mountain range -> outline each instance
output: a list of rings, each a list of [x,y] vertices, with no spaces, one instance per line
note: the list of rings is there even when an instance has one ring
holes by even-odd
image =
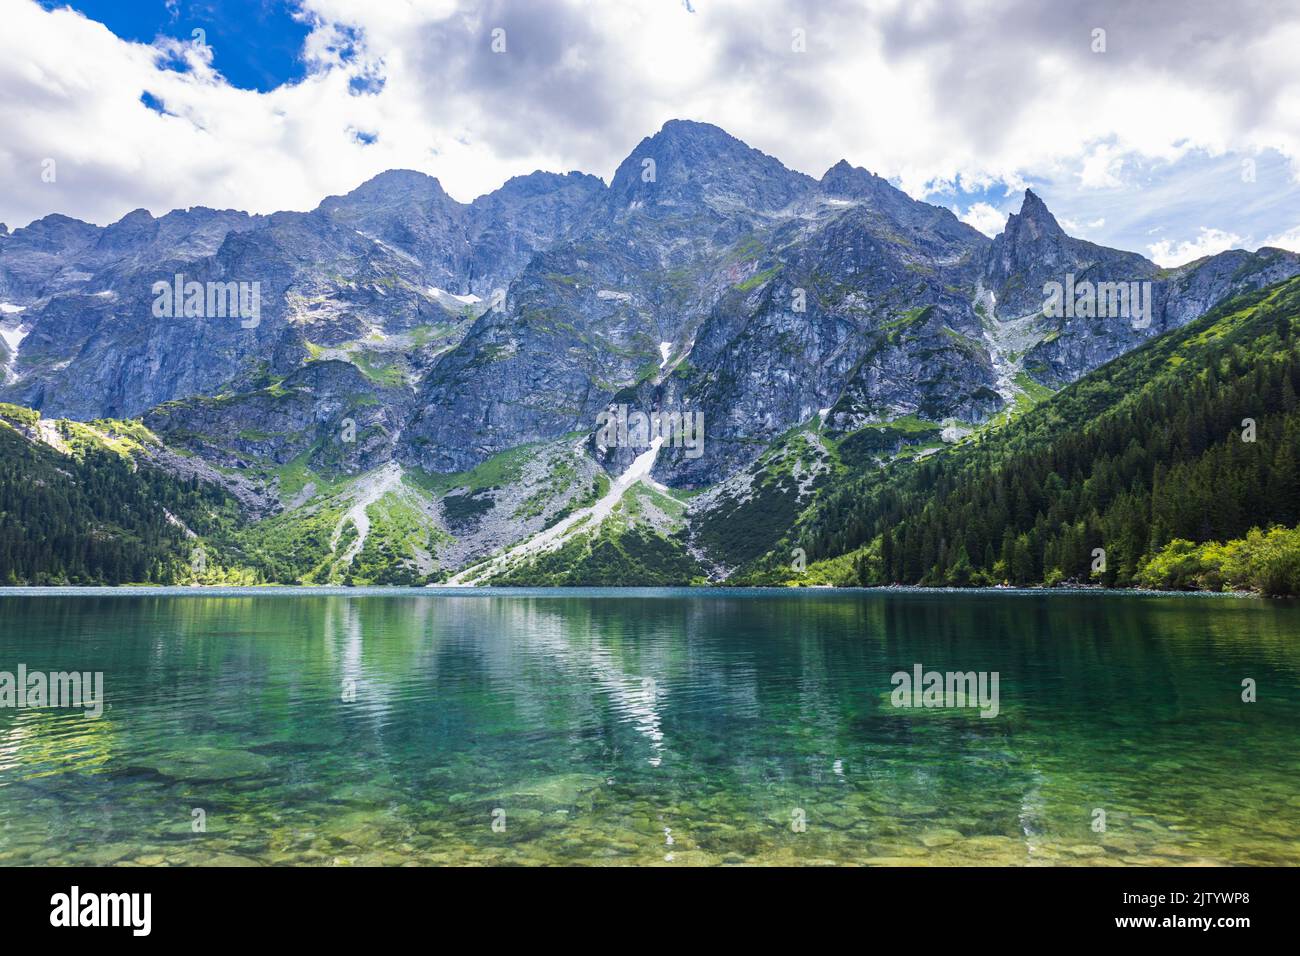
[[[1300,256],[1281,249],[1224,252],[1174,269],[1069,236],[1033,191],[995,239],[843,160],[814,180],[708,124],[673,120],[633,149],[607,184],[593,175],[534,172],[464,205],[422,172],[388,171],[310,211],[257,215],[196,207],[156,217],[140,209],[103,228],[55,214],[0,236],[0,421],[7,423],[13,495],[29,472],[55,484],[104,481],[158,515],[68,518],[72,540],[129,540],[155,557],[118,575],[78,559],[8,571],[12,581],[186,580],[327,583],[671,583],[739,581],[767,573],[834,496],[936,457],[966,454],[1079,380],[1221,309],[1300,275]],[[616,408],[700,415],[703,447],[599,440],[599,415]],[[156,285],[255,283],[261,293],[257,318],[158,313]],[[843,555],[874,542],[878,561],[882,529],[838,544]],[[1052,282],[1070,290],[1063,310],[1044,304]],[[87,473],[58,467],[51,454],[75,460]],[[1084,308],[1074,290],[1103,290]],[[127,489],[138,470],[156,485]],[[1116,288],[1134,297],[1116,312]],[[71,498],[55,510],[81,515]]]

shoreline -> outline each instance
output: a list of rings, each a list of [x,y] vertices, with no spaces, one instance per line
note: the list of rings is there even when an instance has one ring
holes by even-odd
[[[863,587],[805,586],[655,586],[527,586],[513,587],[458,585],[363,585],[148,585],[29,585],[0,587],[0,597],[108,595],[121,596],[224,596],[237,597],[267,595],[300,596],[404,596],[451,597],[535,595],[539,592],[561,596],[618,596],[662,592],[664,596],[761,594],[771,596],[797,594],[811,595],[886,594],[939,595],[1003,595],[1019,597],[1045,595],[1102,595],[1144,597],[1228,598],[1287,601],[1294,597],[1270,597],[1251,591],[1199,591],[1108,588],[1097,586],[1061,587],[931,587],[915,585],[898,585]]]

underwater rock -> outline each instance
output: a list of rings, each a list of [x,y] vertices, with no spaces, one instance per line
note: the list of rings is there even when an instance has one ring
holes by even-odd
[[[948,829],[936,829],[921,833],[920,842],[926,847],[933,848],[947,846],[962,840],[963,836],[959,831]]]
[[[182,781],[208,781],[225,780],[264,774],[268,772],[273,763],[268,759],[246,751],[207,747],[198,747],[179,751],[164,753],[133,761],[133,766],[147,768],[163,776]]]

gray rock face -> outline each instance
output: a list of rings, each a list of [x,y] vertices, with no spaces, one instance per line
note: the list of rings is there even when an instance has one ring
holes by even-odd
[[[476,294],[484,298],[505,285],[520,272],[532,256],[572,229],[595,197],[604,192],[604,183],[596,177],[574,172],[565,176],[543,172],[512,178],[499,189],[464,206],[446,195],[437,180],[419,172],[403,170],[382,173],[345,196],[324,199],[317,212],[379,243],[390,252],[409,259],[421,281],[456,294]]]
[[[748,252],[798,198],[808,195],[816,184],[712,126],[673,121],[633,150],[575,233],[534,257],[510,288],[505,305],[482,316],[459,347],[441,361],[420,388],[417,413],[404,434],[412,462],[438,472],[465,469],[500,449],[594,427],[597,415],[617,392],[660,377],[663,342],[679,356],[688,351],[696,330],[723,291],[755,272],[756,261]]]
[[[1001,410],[1033,381],[1057,387],[1238,293],[1300,273],[1300,257],[1280,250],[1234,251],[1166,271],[1140,256],[1071,238],[1033,192],[992,242],[936,205],[915,201],[879,177],[841,161],[815,181],[708,124],[672,121],[636,146],[606,186],[592,175],[532,173],[466,205],[449,198],[435,179],[413,171],[389,171],[307,213],[260,215],[196,208],[155,217],[140,209],[104,229],[56,215],[0,236],[0,328],[16,346],[3,348],[0,399],[76,419],[142,416],[171,441],[227,466],[308,459],[314,466],[352,473],[394,460],[431,471],[461,471],[506,448],[594,431],[599,412],[619,402],[641,411],[699,411],[705,420],[705,454],[666,447],[655,465],[659,481],[703,487],[738,472],[793,426],[815,421],[831,436],[910,415],[929,423],[978,423]],[[178,275],[197,282],[259,282],[260,319],[154,315],[153,283]],[[1120,317],[1046,315],[1044,285],[1075,281],[1151,283],[1151,323]],[[609,470],[624,469],[641,448],[596,450]],[[342,448],[332,439],[346,417],[356,423],[358,440]]]
[[[467,239],[472,250],[465,291],[489,298],[494,291],[505,288],[514,277],[518,276],[535,255],[547,249],[558,239],[571,235],[590,214],[592,206],[605,193],[605,184],[598,177],[575,172],[562,176],[541,171],[513,178],[496,191],[474,200],[469,209]]]
[[[1226,298],[1264,287],[1295,275],[1300,269],[1300,254],[1265,246],[1253,254],[1242,250],[1230,250],[1174,270],[1163,283],[1160,316],[1163,327],[1172,328],[1183,325],[1202,315]]]
[[[820,416],[830,430],[853,430],[865,422],[909,414],[977,420],[1000,406],[989,361],[979,342],[979,322],[969,294],[987,238],[958,222],[951,213],[917,202],[861,170],[848,171],[865,187],[843,200],[845,171],[836,166],[823,181],[830,189],[819,193],[797,227],[778,229],[756,275],[724,293],[701,329],[687,367],[676,372],[686,403],[703,409],[710,436],[709,453],[694,460],[670,459],[660,471],[665,480],[710,484],[753,458],[755,451],[792,426]]]
[[[452,201],[431,177],[400,171],[380,175],[344,197],[331,197],[312,213],[280,213],[264,217],[202,209],[175,212],[156,220],[142,209],[103,229],[54,215],[0,239],[0,297],[23,310],[22,320],[29,330],[0,397],[60,417],[136,416],[158,403],[192,395],[208,394],[271,369],[286,375],[309,357],[308,343],[325,346],[427,326],[466,325],[476,312],[473,301],[456,301],[454,293],[502,285],[538,247],[548,244],[603,185],[595,177],[536,174],[516,180],[479,201],[483,211]],[[171,282],[178,273],[187,281],[258,283],[260,315],[255,328],[238,318],[154,316],[154,282]]]
[[[964,334],[980,334],[971,293],[988,240],[943,209],[917,202],[865,171],[838,164],[818,184],[712,127],[676,121],[640,144],[620,167],[607,194],[582,231],[534,259],[511,288],[505,307],[482,317],[458,349],[443,359],[422,388],[415,419],[405,434],[415,463],[436,470],[464,469],[497,450],[573,430],[590,431],[607,404],[629,403],[638,410],[701,410],[708,430],[707,454],[694,458],[669,447],[662,452],[656,475],[676,483],[707,484],[752,458],[773,436],[841,401],[843,419],[929,407],[972,420],[1000,405],[987,357]],[[939,305],[946,322],[922,323],[901,339],[890,326],[931,305]],[[624,467],[640,450],[623,448],[605,457],[610,469]]]
[[[1039,311],[1044,303],[1043,285],[1050,281],[1064,282],[1067,274],[1073,274],[1077,281],[1135,281],[1155,278],[1158,268],[1140,255],[1107,248],[1067,236],[1040,198],[1027,189],[1020,213],[1011,215],[1002,233],[991,243],[983,274],[983,286],[996,295],[998,314],[1013,317]]]
[[[1236,249],[1165,271],[1137,254],[1113,250],[1067,236],[1039,198],[1028,190],[1020,214],[1011,216],[1003,233],[991,245],[983,276],[983,288],[994,294],[998,319],[1010,319],[1035,315],[1039,341],[1026,352],[1023,369],[1039,382],[1056,387],[1066,384],[1159,334],[1192,321],[1223,300],[1300,273],[1300,255],[1276,249],[1262,249],[1253,254]],[[1086,285],[1096,288],[1105,283],[1119,284],[1150,298],[1150,315],[1136,316],[1132,307],[1122,314],[1071,315],[1043,316],[1046,283],[1066,283],[1069,278],[1077,289]]]
[[[209,398],[192,398],[163,404],[145,413],[145,424],[171,446],[183,448],[223,467],[241,467],[250,460],[280,466],[305,456],[308,465],[324,472],[354,474],[366,469],[370,462],[392,458],[393,444],[406,414],[409,395],[404,390],[376,388],[354,365],[340,361],[319,361],[306,365],[280,381],[263,388]]]
[[[760,224],[767,215],[810,193],[815,184],[808,176],[787,169],[778,160],[752,148],[717,127],[703,123],[675,120],[667,122],[658,134],[643,139],[617,169],[604,200],[606,218],[613,222],[632,222],[643,209],[682,209],[684,215],[651,217],[664,232],[700,226],[700,219],[721,228]]]
[[[65,216],[54,214],[32,223],[27,228],[0,235],[0,298],[9,303],[23,304],[37,297],[46,286],[85,249],[93,244],[100,231],[94,226]]]

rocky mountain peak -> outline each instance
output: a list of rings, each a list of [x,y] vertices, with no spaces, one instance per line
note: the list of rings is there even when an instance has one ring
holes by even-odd
[[[578,187],[596,190],[604,189],[604,183],[598,177],[578,171],[572,171],[563,174],[539,170],[528,174],[511,177],[498,189],[474,200],[473,205],[478,205],[497,199],[534,197],[548,194],[567,187]]]
[[[868,198],[879,191],[881,185],[892,189],[884,179],[861,167],[855,167],[842,159],[825,172],[818,184],[824,194],[838,198]]]
[[[815,186],[813,179],[785,167],[779,160],[749,146],[715,125],[685,120],[670,120],[655,134],[642,140],[619,166],[611,182],[610,193],[614,211],[626,211],[630,205],[679,205],[698,201],[716,210],[745,209],[749,211],[770,211],[782,208]]]
[[[1094,280],[1130,281],[1151,278],[1157,271],[1155,265],[1138,254],[1111,249],[1067,235],[1039,196],[1027,189],[1020,212],[1010,216],[1002,233],[995,238],[989,250],[983,280],[985,288],[995,292],[999,314],[1021,315],[1042,307],[1042,285],[1048,281],[1063,282],[1068,274],[1082,275],[1087,271]]]
[[[1057,271],[1072,265],[1079,259],[1069,247],[1071,242],[1041,199],[1027,188],[1020,212],[1009,216],[1003,231],[995,238],[989,251],[985,272],[985,285],[997,293],[1001,302],[1005,299],[1006,285],[1011,276],[1029,275],[1034,278],[1029,291],[1021,290],[1026,295],[1037,296],[1038,272]],[[1032,303],[1028,299],[1014,303],[1016,309],[1028,308]]]
[[[331,215],[339,213],[350,215],[402,205],[460,207],[446,192],[436,178],[415,170],[395,169],[380,173],[344,195],[326,197],[317,209]]]
[[[138,208],[128,213],[115,223],[112,226],[131,227],[136,227],[142,224],[154,222],[154,218],[148,210],[143,208]]]
[[[129,250],[136,249],[147,244],[158,234],[160,221],[155,219],[148,210],[141,208],[132,211],[107,227],[98,238],[94,246],[96,259],[103,256],[126,255]]]
[[[863,205],[874,213],[883,215],[897,225],[918,230],[950,242],[981,246],[987,243],[986,237],[958,219],[950,210],[914,199],[884,178],[861,167],[855,167],[843,159],[827,170],[817,185],[820,194],[830,200],[849,200]]]
[[[1014,226],[1025,229],[1035,238],[1064,235],[1064,231],[1041,198],[1030,189],[1026,189],[1020,213],[1009,217],[1004,233],[1012,230]]]
[[[1033,191],[993,242],[943,208],[912,198],[880,176],[842,160],[814,180],[710,124],[675,119],[637,144],[610,184],[582,173],[531,172],[466,205],[451,198],[432,175],[391,169],[307,212],[255,216],[195,207],[154,218],[141,209],[106,229],[51,215],[0,241],[0,301],[19,307],[28,332],[0,398],[59,416],[87,419],[135,416],[165,402],[219,393],[243,397],[217,406],[194,434],[234,436],[259,431],[267,381],[297,380],[305,391],[274,431],[290,437],[335,414],[343,397],[363,395],[384,438],[355,460],[358,467],[375,467],[392,456],[427,469],[460,472],[501,451],[586,429],[614,398],[650,408],[697,407],[709,418],[711,452],[699,459],[665,457],[656,468],[661,478],[700,486],[724,477],[784,431],[825,410],[825,424],[843,430],[901,413],[976,423],[1000,409],[1012,391],[1003,357],[1023,352],[1023,370],[1038,381],[1061,385],[1166,327],[1189,321],[1244,284],[1276,281],[1300,270],[1296,259],[1282,255],[1227,254],[1168,278],[1142,257],[1069,237]],[[160,271],[198,277],[261,281],[261,324],[163,319],[152,314],[149,292]],[[1154,281],[1150,326],[1114,321],[1039,322],[1046,283],[1072,274],[1093,281]],[[1036,318],[1023,342],[989,344],[975,304],[991,291],[995,319]],[[337,388],[311,400],[319,363],[336,363]],[[249,463],[267,454],[260,439],[245,449]],[[508,292],[504,308],[486,308],[497,290]],[[226,439],[205,445],[225,456]]]

